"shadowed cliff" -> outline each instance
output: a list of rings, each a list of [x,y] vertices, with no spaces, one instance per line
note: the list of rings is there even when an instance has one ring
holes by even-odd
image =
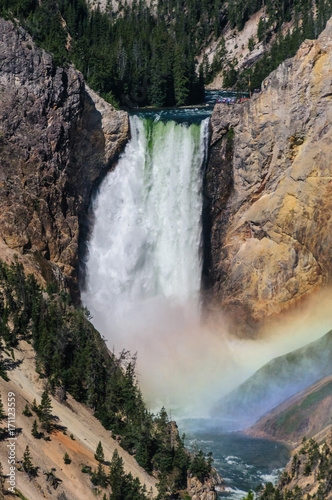
[[[128,114],[115,110],[86,86],[80,73],[70,66],[64,69],[56,67],[50,55],[35,46],[30,36],[21,27],[16,27],[9,21],[0,20],[0,201],[2,209],[0,216],[0,242],[21,255],[25,253],[24,264],[28,262],[48,280],[57,279],[72,286],[76,282],[78,266],[78,241],[92,193],[99,181],[113,165],[129,136]]]

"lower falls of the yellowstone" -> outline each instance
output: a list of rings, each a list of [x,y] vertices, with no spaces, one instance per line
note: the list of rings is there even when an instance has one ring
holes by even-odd
[[[130,116],[131,138],[114,169],[104,179],[92,202],[90,231],[84,263],[84,286],[81,291],[82,301],[91,314],[93,323],[105,338],[109,349],[117,354],[125,348],[137,355],[137,376],[145,398],[152,411],[158,411],[163,404],[188,437],[187,447],[198,446],[207,452],[211,449],[214,453],[215,465],[230,486],[228,492],[221,494],[230,498],[242,498],[245,490],[268,477],[287,462],[288,452],[283,445],[230,434],[226,425],[208,417],[211,407],[221,395],[240,383],[259,366],[278,352],[276,345],[269,346],[249,341],[244,342],[228,337],[222,324],[216,332],[201,321],[200,293],[202,268],[202,217],[204,168],[207,157],[209,134],[209,114],[190,110],[178,110],[171,112],[146,112]],[[284,345],[278,353],[282,353],[288,350]]]
[[[138,373],[144,393],[151,397],[151,404],[180,405],[177,397],[181,398],[196,378],[192,372],[195,368],[192,357],[198,334],[195,330],[199,326],[202,255],[202,194],[203,172],[207,152],[209,117],[187,122],[172,119],[162,120],[159,115],[135,116],[130,117],[131,138],[115,169],[109,173],[102,183],[93,204],[93,221],[86,259],[85,287],[82,291],[82,300],[91,313],[93,323],[109,342],[108,347],[118,352],[124,347],[133,353],[138,352]]]

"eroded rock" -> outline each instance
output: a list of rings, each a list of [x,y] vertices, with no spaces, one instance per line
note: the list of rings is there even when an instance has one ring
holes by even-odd
[[[286,61],[263,82],[263,91],[246,103],[229,106],[222,104],[216,105],[211,119],[212,133],[210,158],[206,178],[206,194],[210,201],[205,218],[209,224],[210,245],[206,258],[205,274],[209,289],[207,304],[212,308],[219,308],[243,320],[243,324],[254,325],[266,318],[280,313],[328,282],[332,275],[332,134],[331,130],[332,116],[331,98],[332,19],[325,30],[316,41],[305,41],[294,58]]]
[[[202,482],[196,477],[189,475],[187,482],[187,489],[190,496],[192,500],[217,500],[217,492],[216,488],[218,488],[218,491],[222,491],[224,487],[224,481],[214,468],[211,474]]]
[[[30,252],[55,264],[73,285],[76,281],[78,262],[78,240],[92,192],[114,163],[129,137],[129,125],[127,113],[117,111],[86,86],[80,73],[71,66],[65,69],[56,67],[50,55],[35,46],[31,38],[22,28],[13,26],[12,22],[0,20],[0,237],[6,245],[21,254]]]

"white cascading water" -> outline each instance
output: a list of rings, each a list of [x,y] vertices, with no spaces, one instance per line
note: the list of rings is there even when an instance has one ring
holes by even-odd
[[[82,300],[92,314],[94,326],[107,338],[109,348],[118,352],[124,347],[138,353],[138,368],[143,389],[162,399],[159,385],[169,377],[166,366],[168,358],[181,356],[183,362],[187,343],[181,345],[181,333],[197,325],[199,318],[199,299],[202,260],[201,249],[202,227],[201,221],[202,205],[202,168],[207,150],[208,132],[208,118],[197,124],[186,125],[170,121],[165,122],[133,116],[130,120],[132,137],[114,170],[104,179],[93,205],[94,225],[88,245],[85,288],[82,292]],[[155,383],[150,381],[152,372]]]

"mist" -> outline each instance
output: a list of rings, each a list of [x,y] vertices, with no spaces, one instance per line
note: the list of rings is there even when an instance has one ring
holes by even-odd
[[[206,157],[208,133],[208,120],[188,126],[171,121],[163,123],[133,116],[131,120],[132,137],[119,161],[117,168],[104,179],[93,205],[94,223],[88,244],[85,287],[81,292],[82,300],[92,314],[92,322],[105,338],[109,349],[118,354],[123,348],[138,354],[137,369],[138,380],[144,397],[152,411],[158,411],[163,404],[173,416],[189,416],[207,417],[219,399],[245,380],[269,360],[286,353],[322,336],[332,327],[331,291],[327,290],[302,303],[298,309],[260,328],[255,339],[240,339],[232,335],[232,327],[221,312],[206,323],[202,322],[199,298],[202,263],[202,235],[201,218],[202,196],[202,167]]]
[[[208,417],[220,398],[243,382],[269,361],[276,357],[287,353],[319,338],[332,328],[332,314],[331,310],[332,290],[324,290],[308,300],[298,309],[283,316],[282,321],[270,322],[258,332],[256,339],[240,339],[231,335],[231,327],[219,313],[217,321],[213,321],[213,327],[202,323],[196,304],[182,303],[176,304],[162,297],[157,297],[137,303],[122,318],[121,323],[115,322],[111,310],[93,311],[94,316],[93,323],[106,337],[108,347],[117,353],[125,348],[138,353],[137,368],[138,380],[144,396],[152,411],[158,411],[163,404],[169,412],[176,416]],[[289,387],[284,387],[284,399],[289,396]]]

